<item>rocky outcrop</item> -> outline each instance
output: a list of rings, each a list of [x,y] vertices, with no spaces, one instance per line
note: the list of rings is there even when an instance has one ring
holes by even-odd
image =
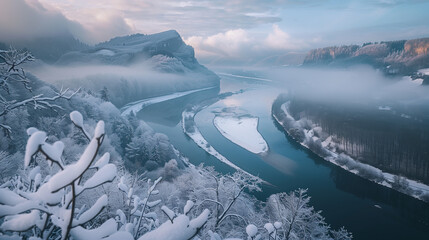
[[[119,65],[126,65],[146,61],[156,69],[165,72],[173,72],[203,71],[207,73],[212,73],[199,64],[195,57],[194,50],[191,46],[186,45],[179,34],[174,30],[164,32],[150,35],[138,34],[120,37],[116,37],[106,42],[104,42],[83,51],[70,52],[64,55],[55,64],[62,65],[92,63]]]
[[[420,69],[429,67],[429,38],[424,38],[420,39],[382,42],[376,43],[366,43],[362,45],[336,46],[311,50],[307,55],[304,61],[303,65],[328,65],[339,66],[359,64],[368,64],[382,70],[389,75],[409,75],[417,77],[416,73]]]

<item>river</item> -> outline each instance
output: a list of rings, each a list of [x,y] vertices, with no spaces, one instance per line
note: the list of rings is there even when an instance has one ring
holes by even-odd
[[[214,96],[219,92],[230,92],[244,89],[243,93],[232,95],[209,106],[195,115],[195,121],[202,134],[213,147],[232,162],[244,170],[263,179],[271,184],[263,186],[263,192],[254,194],[258,199],[265,200],[270,194],[278,192],[287,192],[300,188],[306,188],[311,198],[311,203],[316,210],[321,210],[328,224],[336,230],[342,226],[353,233],[354,239],[429,239],[429,204],[381,186],[357,176],[329,163],[298,144],[286,134],[276,123],[271,115],[271,105],[278,94],[285,91],[266,81],[249,78],[242,78],[232,75],[222,75],[220,90],[210,90],[155,104],[145,108],[136,115],[144,120],[156,131],[166,134],[174,146],[187,157],[195,165],[202,164],[215,166],[217,171],[224,173],[234,170],[208,154],[183,133],[180,121],[182,111],[187,107]],[[268,155],[264,157],[251,153],[223,137],[213,125],[214,111],[218,111],[226,107],[234,107],[259,118],[258,130],[267,142],[270,150]]]

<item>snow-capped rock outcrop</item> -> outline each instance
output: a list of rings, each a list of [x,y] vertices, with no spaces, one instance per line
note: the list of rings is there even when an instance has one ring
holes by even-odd
[[[179,34],[173,29],[168,31],[150,35],[138,34],[113,38],[109,41],[98,44],[88,49],[81,51],[76,51],[65,54],[57,61],[57,65],[63,65],[89,63],[94,63],[120,65],[127,65],[143,61],[147,61],[154,69],[166,72],[188,72],[197,71],[204,72],[208,74],[214,74],[203,66],[199,64],[195,57],[194,50],[191,46],[185,44]]]

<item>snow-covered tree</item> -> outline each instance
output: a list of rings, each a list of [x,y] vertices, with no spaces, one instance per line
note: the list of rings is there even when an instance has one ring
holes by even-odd
[[[288,194],[286,193],[280,193],[270,196],[267,203],[270,214],[274,219],[278,219],[280,222],[276,224],[269,226],[266,223],[265,227],[269,233],[270,237],[272,233],[276,232],[280,239],[351,239],[352,237],[350,233],[349,233],[343,228],[337,231],[332,231],[326,223],[320,213],[313,208],[309,203],[311,198],[307,195],[307,189],[298,189]],[[274,236],[272,239],[276,239]]]
[[[333,239],[336,240],[351,240],[353,237],[351,233],[347,231],[344,227],[342,227],[338,230],[331,230],[331,234]]]
[[[79,112],[74,111],[69,115],[72,121],[85,135],[89,140],[88,145],[78,160],[66,165],[63,155],[65,144],[59,140],[53,143],[48,143],[46,133],[35,128],[29,128],[27,132],[29,136],[24,157],[24,166],[28,172],[28,178],[17,177],[7,182],[0,187],[0,217],[2,221],[0,228],[1,232],[23,237],[28,237],[32,236],[47,239],[56,238],[67,239],[71,236],[75,239],[99,239],[107,237],[121,236],[121,239],[133,239],[130,233],[116,231],[116,221],[112,219],[107,220],[97,228],[91,229],[85,228],[85,224],[93,220],[105,208],[108,203],[107,195],[103,195],[97,199],[93,205],[87,208],[83,206],[77,206],[77,198],[84,192],[112,181],[116,176],[117,170],[114,164],[109,163],[110,154],[106,153],[99,157],[99,151],[105,137],[104,122],[99,120],[92,136],[84,129],[83,118]],[[45,159],[54,171],[52,175],[43,176],[41,168]]]
[[[207,178],[206,183],[202,186],[195,186],[193,190],[193,198],[195,199],[199,209],[206,207],[210,209],[212,213],[212,215],[208,221],[208,228],[221,236],[224,235],[235,236],[243,236],[244,230],[249,221],[249,217],[252,211],[249,211],[248,204],[253,204],[251,197],[247,199],[245,192],[260,191],[261,179],[251,176],[244,172],[238,171],[232,174],[222,175],[218,173],[211,167],[201,168],[201,174]]]
[[[26,74],[22,66],[24,64],[35,60],[32,54],[27,51],[20,51],[12,47],[8,50],[0,50],[0,117],[4,116],[13,110],[25,106],[32,106],[36,109],[56,108],[61,109],[63,108],[53,102],[60,98],[69,99],[77,93],[75,92],[69,94],[69,89],[61,90],[55,93],[55,95],[50,97],[46,97],[42,94],[35,95],[28,97],[21,97],[25,95],[19,93],[23,91],[32,91],[31,83]],[[3,123],[0,118],[0,128],[2,128],[6,136],[10,136],[12,129],[9,125]]]
[[[164,223],[156,229],[142,236],[137,240],[184,240],[193,239],[197,235],[207,222],[209,217],[210,212],[208,209],[204,209],[200,215],[192,219],[188,216],[191,210],[194,206],[194,202],[188,201],[183,209],[183,214],[178,214],[173,211],[165,206],[160,207],[169,220]]]

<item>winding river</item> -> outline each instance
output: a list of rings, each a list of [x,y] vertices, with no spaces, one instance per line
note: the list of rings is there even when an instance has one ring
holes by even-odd
[[[234,171],[230,167],[224,164],[200,148],[184,133],[180,122],[182,110],[188,107],[215,96],[220,92],[231,92],[243,89],[242,93],[229,96],[201,110],[195,117],[195,122],[205,139],[219,152],[245,171],[258,176],[272,185],[263,186],[263,192],[254,195],[263,201],[271,194],[277,192],[287,192],[300,188],[307,188],[314,208],[321,211],[327,222],[335,229],[343,226],[353,233],[354,239],[429,239],[429,204],[373,183],[329,163],[302,147],[287,136],[280,126],[276,124],[271,115],[271,104],[281,91],[269,82],[250,78],[240,78],[239,76],[223,74],[220,89],[212,89],[171,100],[151,105],[140,111],[137,116],[145,121],[156,131],[166,134],[174,146],[180,150],[194,164],[213,165],[220,172],[224,173]],[[214,113],[227,107],[234,107],[259,118],[258,130],[267,142],[270,150],[268,154],[263,156],[252,153],[233,143],[221,135],[213,124]]]

